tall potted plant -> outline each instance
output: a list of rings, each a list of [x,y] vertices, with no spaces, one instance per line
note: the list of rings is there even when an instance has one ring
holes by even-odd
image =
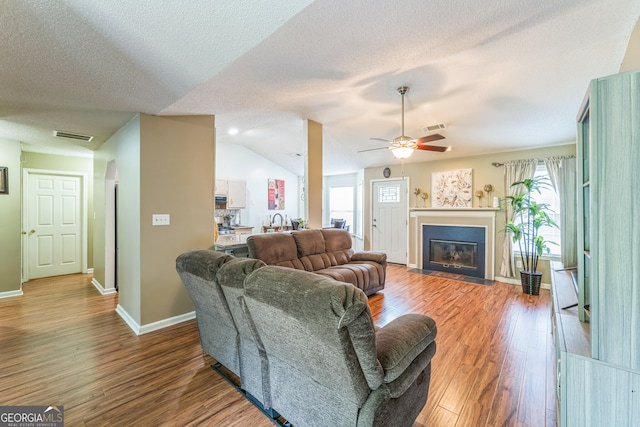
[[[549,244],[557,244],[546,240],[539,233],[541,226],[559,227],[549,214],[553,213],[548,204],[536,202],[532,197],[533,192],[540,194],[540,189],[551,187],[547,177],[536,177],[512,183],[512,187],[518,187],[522,190],[515,195],[505,197],[506,202],[512,209],[512,218],[506,225],[505,230],[511,237],[514,245],[517,243],[522,264],[522,269],[520,273],[523,292],[530,295],[539,295],[542,273],[537,271],[539,257],[548,249]]]

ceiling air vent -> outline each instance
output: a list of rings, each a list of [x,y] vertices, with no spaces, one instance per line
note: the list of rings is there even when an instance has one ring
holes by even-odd
[[[53,133],[55,137],[58,137],[78,140],[86,142],[88,142],[92,141],[93,137],[94,136],[85,135],[76,133],[60,131],[54,131]]]
[[[443,123],[438,124],[425,126],[421,129],[426,132],[431,132],[436,130],[445,129],[446,127],[447,126]]]

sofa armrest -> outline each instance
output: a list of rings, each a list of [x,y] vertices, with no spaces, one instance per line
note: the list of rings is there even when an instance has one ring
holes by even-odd
[[[374,251],[364,251],[362,252],[357,252],[352,255],[351,261],[371,261],[376,262],[380,264],[386,264],[386,260],[387,258],[386,253],[382,252]]]
[[[389,383],[401,376],[407,368],[428,346],[434,342],[437,332],[435,321],[427,316],[416,314],[407,314],[396,319],[377,331],[376,336],[377,357],[384,371],[384,382]]]

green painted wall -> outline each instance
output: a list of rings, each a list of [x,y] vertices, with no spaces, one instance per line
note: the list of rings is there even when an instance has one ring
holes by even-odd
[[[8,182],[9,194],[0,194],[0,297],[19,292],[21,288],[21,178],[20,157],[21,151],[20,142],[0,139],[0,166],[8,167]]]

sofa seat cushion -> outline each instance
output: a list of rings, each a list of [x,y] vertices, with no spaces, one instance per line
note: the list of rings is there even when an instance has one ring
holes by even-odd
[[[352,261],[343,266],[358,266],[366,268],[369,274],[370,280],[375,283],[381,284],[385,283],[386,279],[386,272],[385,265],[372,261]]]
[[[301,260],[296,258],[289,260],[276,262],[271,264],[272,265],[273,265],[301,270],[306,270],[305,266]]]
[[[380,283],[380,274],[377,267],[375,265],[367,263],[354,263],[352,264],[345,264],[336,266],[332,266],[327,268],[314,271],[315,273],[330,277],[336,280],[343,282],[350,283],[366,292],[371,286],[378,286]]]

